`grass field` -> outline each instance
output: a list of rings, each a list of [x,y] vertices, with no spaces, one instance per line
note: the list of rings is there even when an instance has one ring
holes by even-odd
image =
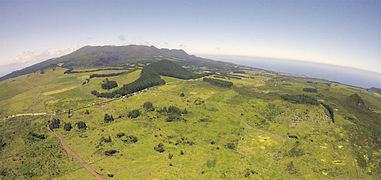
[[[258,179],[324,179],[328,178],[361,179],[380,179],[381,168],[380,123],[381,101],[379,97],[368,91],[325,81],[260,71],[251,71],[246,74],[228,73],[232,75],[240,75],[241,79],[231,78],[220,79],[233,82],[234,86],[230,88],[218,87],[198,79],[194,80],[183,80],[162,76],[167,84],[150,88],[134,95],[107,103],[92,106],[92,104],[104,101],[89,94],[90,90],[107,91],[101,89],[100,84],[105,78],[92,78],[88,84],[80,85],[91,73],[63,74],[64,69],[58,68],[54,71],[47,71],[43,74],[36,73],[0,82],[1,90],[0,112],[2,116],[24,112],[57,112],[55,118],[60,119],[61,127],[53,130],[65,139],[66,144],[97,172],[107,179],[241,179],[245,178]],[[1,139],[8,144],[0,151],[1,165],[0,170],[8,177],[34,177],[40,179],[89,179],[93,177],[61,149],[57,141],[44,128],[48,117],[23,118],[1,120]],[[282,100],[281,95],[293,95],[304,94],[314,97],[334,108],[335,122],[330,118],[329,113],[322,105],[297,104]],[[117,82],[120,87],[139,78],[140,70],[108,79]],[[163,107],[176,106],[182,111],[186,109],[187,113],[180,115],[178,119],[169,122],[170,114],[160,112]],[[368,108],[349,106],[348,97],[354,93],[359,94]],[[29,131],[47,135],[46,139],[31,142]],[[138,109],[141,114],[136,118],[127,118],[129,112]],[[156,110],[152,111],[143,108],[144,102],[151,102]],[[86,130],[78,129],[75,124],[83,120],[87,126]],[[63,129],[63,123],[71,123],[73,127],[70,132]],[[104,118],[106,113],[114,116],[114,121],[105,122]],[[127,136],[137,136],[137,142],[133,143],[128,141]],[[4,157],[13,157],[25,153],[24,158],[14,160]],[[303,88],[316,88],[317,92],[303,92]],[[154,149],[160,144],[164,146],[162,153]],[[104,152],[115,149],[115,154],[108,156]],[[21,86],[32,79],[37,81]],[[121,132],[125,135],[118,138]],[[47,158],[54,160],[48,163]],[[42,166],[39,162],[46,162]],[[104,140],[109,138],[112,142]]]

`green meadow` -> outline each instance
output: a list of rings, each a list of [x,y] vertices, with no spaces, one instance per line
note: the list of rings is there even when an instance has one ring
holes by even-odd
[[[233,87],[219,87],[203,81],[202,78],[187,80],[164,76],[160,76],[167,84],[149,88],[131,95],[118,98],[113,100],[97,97],[91,94],[92,89],[101,92],[112,91],[102,89],[101,84],[107,77],[96,77],[84,84],[91,74],[102,74],[122,72],[122,70],[112,70],[82,73],[64,74],[65,68],[55,68],[10,79],[0,82],[0,118],[15,114],[39,112],[56,113],[55,118],[60,120],[60,127],[53,130],[62,137],[69,148],[77,154],[97,172],[106,179],[300,179],[328,179],[332,178],[355,179],[379,179],[381,171],[381,99],[379,95],[365,90],[327,81],[257,70],[247,70],[243,73],[230,72],[206,76],[234,83]],[[4,179],[90,179],[94,178],[62,149],[57,139],[45,129],[49,116],[25,116],[0,120],[1,131],[0,156],[0,177]],[[140,78],[141,69],[107,79],[117,82],[119,88]],[[303,94],[316,99],[317,104],[297,103],[285,100],[283,96],[298,97]],[[174,115],[162,109],[176,106],[182,112]],[[353,94],[357,94],[365,104],[353,103]],[[80,130],[76,124],[82,120],[88,127]],[[152,102],[153,109],[143,108],[144,102]],[[136,118],[128,115],[134,110],[138,110],[139,114]],[[105,114],[112,115],[113,121],[105,122]],[[72,127],[69,132],[64,127],[64,123],[70,123]],[[318,92],[305,92],[304,88],[316,89]],[[131,141],[131,137],[137,137],[137,142]],[[328,105],[332,111],[323,106],[322,103]],[[334,119],[330,115],[333,111]]]

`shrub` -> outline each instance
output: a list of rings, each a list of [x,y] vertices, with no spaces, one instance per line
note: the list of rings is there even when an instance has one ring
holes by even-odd
[[[236,146],[235,143],[231,142],[229,142],[226,146],[228,149],[235,150]]]
[[[168,122],[180,121],[181,119],[181,117],[177,114],[169,114],[166,120]]]
[[[60,120],[58,119],[53,118],[49,126],[51,130],[52,129],[53,131],[53,129],[61,127],[60,126]]]
[[[123,137],[124,135],[125,137],[125,133],[118,133],[116,136],[119,138]]]
[[[86,123],[82,121],[77,122],[76,124],[79,130],[80,129],[86,129],[87,127]]]
[[[142,105],[144,106],[142,107],[148,111],[153,111],[154,110],[153,105],[151,102],[146,102]]]
[[[108,138],[103,137],[99,140],[102,142],[108,143],[112,142],[110,135]]]
[[[137,110],[133,110],[128,113],[127,117],[130,118],[138,118],[136,117],[140,116],[140,114],[141,114],[139,110],[135,109]]]
[[[167,113],[176,114],[180,115],[182,111],[177,107],[175,106],[169,106],[167,110]]]
[[[46,139],[46,136],[43,134],[39,135],[41,134],[32,133],[34,132],[29,132],[29,136],[30,135],[35,138],[39,139],[43,140],[41,139]]]
[[[154,151],[155,150],[161,153],[165,151],[164,146],[162,143],[159,143],[158,145],[154,147]]]
[[[64,128],[66,131],[70,131],[72,128],[72,127],[71,123],[64,123]]]
[[[136,143],[138,140],[136,136],[131,135],[129,136],[125,136],[125,138],[121,140],[124,142],[128,143],[129,144]]]
[[[107,123],[114,121],[114,119],[112,115],[108,115],[107,112],[104,117],[104,122]]]
[[[110,156],[118,152],[119,151],[113,150],[107,150],[109,151],[105,151],[105,155],[108,156]]]
[[[169,153],[168,158],[171,159],[173,158],[173,154]]]

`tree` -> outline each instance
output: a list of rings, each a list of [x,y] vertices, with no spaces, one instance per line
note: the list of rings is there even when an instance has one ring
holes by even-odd
[[[142,105],[144,106],[142,107],[148,111],[153,111],[154,110],[153,105],[151,102],[146,102]]]
[[[70,131],[72,128],[72,127],[71,123],[64,123],[64,128],[66,131]]]
[[[114,121],[114,119],[112,115],[108,115],[107,112],[104,117],[104,122],[107,123]]]

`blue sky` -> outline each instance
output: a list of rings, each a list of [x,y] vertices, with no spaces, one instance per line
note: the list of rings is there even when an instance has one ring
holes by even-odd
[[[353,1],[349,0],[305,1],[290,0],[274,1],[211,1],[205,0],[201,1],[122,1],[52,0],[48,1],[28,0],[21,1],[13,0],[0,0],[0,65],[5,64],[35,61],[58,56],[68,53],[85,45],[118,45],[137,44],[154,45],[160,48],[170,48],[185,49],[188,53],[197,55],[210,54],[273,57],[326,63],[365,69],[381,73],[381,0],[365,0]]]

